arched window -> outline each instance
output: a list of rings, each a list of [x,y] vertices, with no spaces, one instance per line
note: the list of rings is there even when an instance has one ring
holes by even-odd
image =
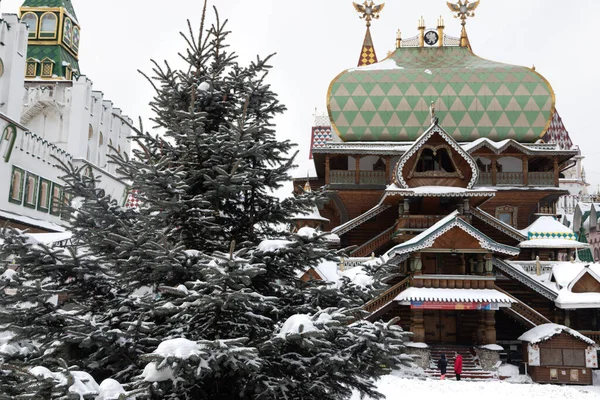
[[[417,162],[416,172],[441,171],[451,173],[456,171],[447,150],[444,148],[434,149],[428,148],[424,148]]]
[[[103,144],[103,134],[101,131],[99,134],[99,146],[102,146]]]
[[[0,139],[0,155],[4,160],[5,162],[9,162],[9,161],[16,138],[16,128],[12,125],[8,125],[4,130]]]
[[[28,28],[29,36],[29,38],[35,38],[37,37],[38,25],[38,18],[36,14],[31,12],[27,12],[29,13],[25,13],[22,17],[22,21],[25,22]]]
[[[88,134],[88,140],[92,139],[93,135],[94,131],[93,133],[93,128],[91,124],[89,125]]]
[[[55,14],[51,12],[49,12],[42,15],[40,26],[39,38],[56,38],[57,22],[57,18]]]
[[[2,59],[0,59],[0,76],[1,78],[4,72],[4,67]]]
[[[80,35],[80,31],[78,27],[74,25],[73,30],[73,38],[72,47],[75,53],[77,53],[79,48]]]
[[[25,188],[24,205],[29,208],[36,208],[38,189],[38,176],[31,174],[28,172],[26,177]]]
[[[23,187],[24,171],[20,168],[13,166],[11,180],[10,192],[9,201],[13,203],[20,204],[22,203],[23,191]]]
[[[67,17],[64,22],[63,33],[63,41],[69,46],[71,46],[73,37],[73,25],[71,19]]]

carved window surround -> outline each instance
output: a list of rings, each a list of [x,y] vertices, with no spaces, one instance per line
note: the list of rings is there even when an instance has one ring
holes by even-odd
[[[410,179],[414,177],[425,177],[442,178],[457,177],[461,179],[465,179],[463,175],[458,169],[454,159],[453,159],[450,146],[445,144],[435,146],[428,145],[423,145],[419,150],[416,157],[416,161],[413,166],[411,171],[406,178]],[[441,149],[445,149],[447,154],[454,169],[454,172],[449,172],[442,170],[437,171],[433,170],[420,172],[416,171],[422,154],[425,149],[428,149],[432,151],[435,156],[437,151]]]
[[[511,215],[511,222],[508,224],[514,227],[518,226],[517,225],[518,209],[518,207],[506,205],[504,206],[500,206],[496,208],[495,213],[495,217],[500,220],[501,220],[500,215],[504,213],[510,213]]]

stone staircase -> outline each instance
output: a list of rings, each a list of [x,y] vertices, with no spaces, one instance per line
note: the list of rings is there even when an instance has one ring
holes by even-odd
[[[454,371],[454,355],[457,351],[463,358],[463,368],[461,376],[461,380],[493,380],[497,379],[497,375],[493,372],[483,370],[474,356],[471,352],[470,346],[463,346],[447,344],[441,344],[439,345],[430,345],[431,358],[430,367],[425,370],[427,376],[434,379],[440,379],[440,372],[437,366],[437,361],[441,358],[441,354],[445,354],[448,361],[446,379],[456,379]]]

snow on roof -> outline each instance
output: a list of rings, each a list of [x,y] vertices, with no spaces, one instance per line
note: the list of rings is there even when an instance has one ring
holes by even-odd
[[[469,189],[457,187],[441,186],[422,186],[408,189],[399,187],[396,183],[392,183],[385,189],[386,193],[404,193],[419,196],[427,196],[432,195],[436,196],[443,195],[450,197],[465,196],[494,196],[496,191],[495,189],[483,188]]]
[[[600,293],[591,292],[583,293],[577,293],[571,292],[568,288],[564,288],[559,291],[559,293],[555,301],[555,305],[560,308],[565,309],[599,308],[600,308]]]
[[[552,269],[552,276],[554,280],[559,286],[561,288],[567,287],[586,267],[593,271],[596,275],[600,275],[600,264],[579,263],[569,262],[557,262]]]
[[[366,273],[363,266],[358,266],[342,271],[341,275],[346,277],[350,279],[352,283],[359,286],[366,287],[373,284],[373,277]]]
[[[307,178],[317,178],[318,176],[316,171],[315,164],[313,159],[307,159],[300,161],[295,160],[296,167],[293,167],[289,172],[292,178],[296,179]]]
[[[377,63],[372,64],[355,68],[348,69],[347,72],[362,71],[369,71],[390,70],[400,70],[405,68],[401,66],[398,66],[395,60],[390,58]]]
[[[322,280],[329,282],[336,283],[336,285],[339,280],[338,269],[338,262],[334,261],[330,261],[324,260],[318,265],[314,267],[315,272],[320,276]]]
[[[552,216],[541,216],[529,226],[521,231],[524,234],[533,239],[542,238],[564,238],[573,240],[577,240],[573,231],[569,228],[561,223]]]
[[[556,335],[558,335],[564,332],[585,342],[595,346],[595,342],[591,339],[570,328],[562,325],[551,323],[546,324],[538,325],[521,335],[518,339],[519,340],[532,343],[537,343],[545,341]]]
[[[535,239],[531,240],[523,241],[519,243],[518,247],[523,248],[550,248],[569,249],[573,249],[577,248],[579,249],[588,248],[591,246],[589,244],[576,241],[576,240],[560,238],[552,239],[554,238],[546,238],[542,239]]]
[[[4,211],[0,211],[0,218],[4,218],[15,221],[20,222],[24,224],[34,226],[39,228],[57,232],[62,232],[67,231],[65,227],[58,225],[54,223],[38,219],[20,215],[9,212]]]
[[[504,349],[503,347],[497,344],[489,344],[481,346],[480,347],[480,348],[495,351],[503,351]]]
[[[317,207],[313,206],[311,210],[303,213],[299,213],[295,214],[292,218],[294,220],[316,220],[318,221],[329,222],[330,220],[326,218],[322,217]]]
[[[483,302],[506,303],[515,303],[516,301],[500,291],[493,289],[454,289],[432,288],[420,288],[410,287],[399,294],[394,300],[399,302],[420,301],[464,302]]]
[[[41,233],[25,233],[30,238],[29,242],[33,244],[40,244],[51,245],[51,244],[71,239],[73,233],[69,231],[63,232]]]

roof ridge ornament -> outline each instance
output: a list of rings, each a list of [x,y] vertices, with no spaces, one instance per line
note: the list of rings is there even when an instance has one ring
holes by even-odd
[[[458,0],[458,3],[447,2],[447,6],[452,12],[456,13],[455,18],[460,18],[462,27],[460,45],[462,47],[466,47],[471,48],[466,31],[466,21],[468,17],[474,17],[475,15],[474,11],[480,5],[480,0],[470,3],[469,0]]]
[[[368,29],[371,24],[371,19],[379,19],[379,14],[383,9],[386,3],[378,4],[380,5],[375,5],[373,0],[365,0],[363,4],[353,3],[353,5],[357,12],[363,14],[358,17],[366,20],[366,25]]]
[[[378,62],[370,32],[371,19],[379,19],[379,14],[385,6],[385,3],[375,5],[373,0],[365,0],[363,4],[353,3],[354,8],[360,13],[359,17],[366,20],[366,24],[367,28],[357,66],[359,67],[373,64]]]
[[[430,111],[431,125],[438,125],[439,121],[439,119],[435,114],[435,106],[433,101],[431,101],[430,106]]]

